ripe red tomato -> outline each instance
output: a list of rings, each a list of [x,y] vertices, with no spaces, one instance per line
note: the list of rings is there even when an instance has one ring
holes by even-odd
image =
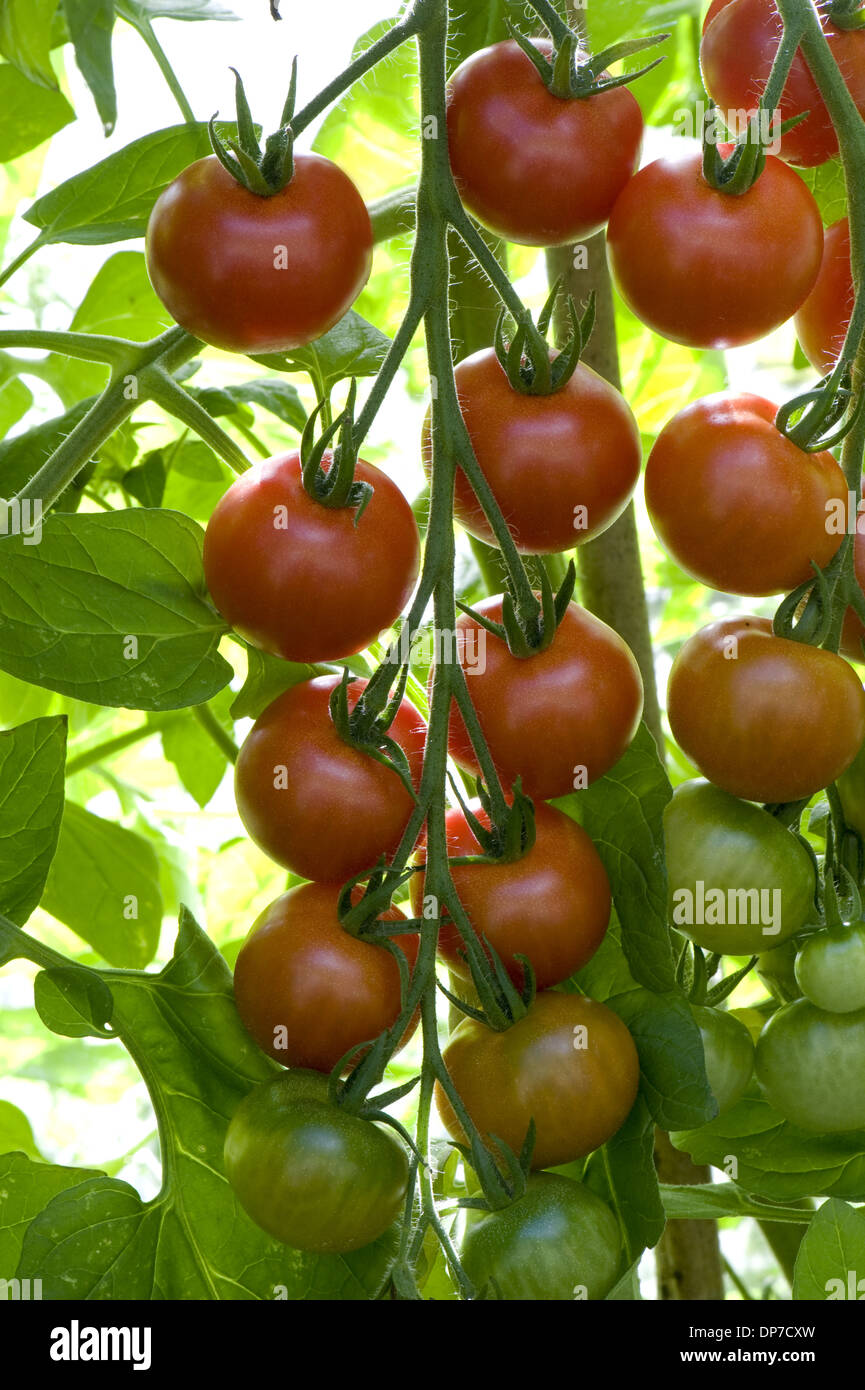
[[[329,1072],[352,1046],[372,1040],[396,1021],[402,1005],[398,964],[386,947],[353,937],[341,927],[338,916],[339,885],[308,883],[282,894],[257,918],[237,958],[234,976],[235,1001],[243,1024],[262,1050],[285,1066]],[[413,968],[418,952],[418,936],[409,934],[394,938]],[[378,920],[395,921],[406,920],[398,909],[390,907]],[[415,1019],[403,1043],[417,1024]]]
[[[611,899],[609,881],[598,852],[586,832],[565,814],[540,802],[535,811],[536,838],[533,847],[519,860],[473,865],[452,865],[451,872],[456,893],[477,934],[491,944],[518,985],[523,984],[523,967],[513,958],[518,954],[527,956],[533,968],[538,989],[546,989],[570,977],[590,959],[602,941],[609,922]],[[482,852],[461,809],[451,809],[446,816],[448,856],[478,855]],[[449,917],[442,922],[438,946],[440,956],[454,973],[466,980],[471,979],[458,930]],[[413,915],[422,916],[426,876],[417,872],[410,883]],[[483,825],[489,826],[489,818],[477,802],[471,808]],[[425,849],[418,856],[425,863]]]
[[[447,124],[451,166],[458,190],[467,209],[497,235],[524,245],[547,246],[567,244],[592,235],[606,223],[615,199],[638,165],[644,124],[637,100],[624,86],[583,98],[565,99],[553,95],[544,84],[531,61],[514,41],[505,41],[474,53],[456,70],[448,86]],[[549,41],[535,40],[535,47],[549,57],[552,50]]]
[[[769,401],[747,393],[723,392],[692,402],[664,427],[651,452],[645,474],[646,504],[656,534],[679,565],[689,574],[710,587],[733,594],[766,595],[789,591],[813,576],[812,560],[823,569],[837,550],[842,537],[827,530],[827,504],[835,498],[846,511],[847,483],[843,472],[830,452],[806,453],[781,434],[773,424],[778,409]]]
[[[179,325],[208,344],[236,353],[261,354],[290,351],[323,335],[344,316],[368,279],[372,263],[372,228],[365,204],[351,179],[331,161],[314,154],[295,154],[293,178],[283,190],[270,198],[254,194],[237,182],[213,155],[193,163],[156,199],[146,233],[147,267],[154,289]]]
[[[565,551],[605,530],[622,513],[632,494],[640,473],[641,447],[638,426],[622,395],[582,363],[563,388],[548,396],[528,396],[512,388],[493,349],[485,349],[462,361],[454,371],[460,406],[480,468],[491,488],[519,550],[527,554]],[[454,508],[456,519],[473,535],[495,546],[495,537],[463,470],[457,469]],[[424,466],[430,470],[431,447],[427,422],[423,442]]]
[[[359,519],[351,508],[326,508],[310,497],[303,487],[299,453],[295,450],[265,461],[239,477],[220,500],[206,528],[204,547],[205,577],[213,600],[222,615],[244,638],[262,649],[295,662],[320,662],[347,656],[362,650],[396,620],[411,595],[419,569],[419,535],[411,508],[395,484],[380,469],[358,460],[356,480],[370,483],[375,491]],[[327,454],[324,463],[328,471],[333,457]]]
[[[634,655],[617,633],[588,612],[571,602],[549,647],[524,660],[513,656],[503,640],[487,632],[469,615],[461,615],[456,626],[463,637],[458,646],[458,657],[467,674],[468,690],[496,768],[508,787],[520,776],[525,793],[542,800],[564,795],[603,776],[620,758],[636,733],[642,713],[643,686]],[[477,775],[479,768],[463,719],[454,706],[450,721],[449,751],[459,765]],[[477,604],[477,612],[494,621],[501,620],[502,600],[500,595]]]
[[[536,1123],[536,1142],[531,1167],[538,1169],[568,1163],[597,1149],[616,1133],[624,1122],[636,1098],[639,1080],[639,1060],[631,1034],[619,1017],[604,1005],[577,994],[545,992],[538,995],[523,1018],[501,1033],[473,1019],[465,1018],[453,1033],[443,1053],[444,1063],[473,1123],[486,1138],[493,1133],[519,1154],[532,1118]],[[446,1130],[453,1138],[465,1143],[465,1137],[445,1092],[436,1085],[436,1105]]]
[[[673,664],[668,689],[668,715],[673,735],[685,753],[711,782],[738,797],[771,803],[789,802],[810,796],[833,782],[852,761],[865,737],[865,692],[853,668],[833,653],[773,635],[771,620],[744,616],[706,625],[683,645]]]
[[[706,90],[722,112],[744,112],[750,115],[757,109],[780,41],[783,27],[774,0],[727,0],[707,13],[700,51],[701,66]],[[838,142],[832,121],[802,52],[796,54],[779,105],[782,122],[807,111],[808,117],[781,138],[782,158],[793,164],[810,167],[821,164],[838,152]],[[826,13],[828,0],[820,0],[821,22],[831,50],[859,111],[865,111],[865,34],[855,30],[834,30]]]
[[[816,371],[824,375],[832,369],[841,351],[849,324],[855,297],[852,278],[849,221],[845,218],[826,228],[822,263],[814,288],[795,316],[796,331],[804,353]]]
[[[394,852],[411,815],[413,803],[397,772],[341,739],[329,715],[329,696],[340,680],[334,675],[298,684],[279,697],[258,718],[243,745],[236,765],[235,788],[239,814],[250,837],[271,858],[303,877],[337,884],[374,865],[380,855]],[[426,727],[423,719],[411,703],[404,699],[388,734],[406,751],[415,785],[419,784]],[[353,709],[367,682],[357,679],[348,686],[348,708]]]
[[[823,228],[816,202],[803,180],[778,159],[770,156],[756,184],[741,196],[716,191],[703,177],[699,150],[674,159],[659,159],[637,172],[617,201],[608,228],[609,261],[619,290],[627,305],[650,329],[675,342],[699,348],[725,348],[749,343],[769,333],[790,318],[803,303],[817,279],[823,247]]]

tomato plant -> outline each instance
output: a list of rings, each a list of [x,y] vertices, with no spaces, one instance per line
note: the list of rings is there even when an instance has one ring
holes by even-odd
[[[755,1063],[757,1077],[770,1104],[785,1118],[805,1130],[827,1133],[840,1133],[865,1128],[865,1102],[861,1082],[865,1060],[865,1011],[841,1013],[824,1012],[803,998],[787,1005],[769,1020],[757,1044]]]

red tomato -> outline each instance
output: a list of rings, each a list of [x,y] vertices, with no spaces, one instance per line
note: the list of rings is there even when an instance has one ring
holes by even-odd
[[[329,1072],[353,1045],[373,1040],[397,1020],[402,1005],[398,964],[386,947],[354,938],[339,924],[338,911],[339,886],[309,883],[293,889],[277,898],[255,922],[238,956],[234,976],[235,999],[242,1022],[261,1049],[285,1066]],[[418,953],[418,936],[411,933],[394,938],[413,968]],[[391,907],[378,920],[406,920],[399,910]],[[406,1042],[416,1023],[416,1018],[402,1042]]]
[[[533,968],[538,989],[546,989],[570,977],[590,959],[602,941],[609,922],[611,903],[609,880],[598,853],[587,833],[566,814],[540,803],[535,810],[536,842],[520,860],[475,865],[452,865],[451,872],[456,893],[477,934],[493,945],[517,985],[523,983],[523,968],[514,958],[518,954],[527,956]],[[482,852],[461,809],[451,809],[446,818],[449,857],[476,855]],[[458,931],[449,917],[442,922],[438,944],[440,956],[454,973],[466,980],[471,978]],[[418,872],[410,882],[413,915],[422,916],[426,876]],[[489,818],[477,802],[470,807],[483,825],[489,826]],[[425,850],[418,857],[425,863]]]
[[[683,569],[704,584],[732,594],[765,595],[789,591],[813,576],[812,560],[822,568],[830,562],[842,537],[829,531],[827,504],[835,500],[846,510],[848,484],[831,452],[805,453],[774,427],[777,406],[753,394],[724,392],[692,402],[665,426],[651,452],[645,474],[646,503],[652,523],[660,540]]]
[[[514,41],[504,41],[472,54],[455,72],[448,86],[447,120],[450,162],[458,190],[467,209],[496,234],[514,242],[535,246],[563,245],[590,236],[606,223],[615,200],[639,163],[643,123],[638,101],[624,86],[583,98],[563,99],[550,93],[531,61]],[[550,57],[550,41],[535,40],[536,48]]]
[[[762,94],[781,38],[782,24],[774,0],[728,0],[707,15],[700,50],[700,59],[706,90],[722,112],[754,113]],[[781,138],[782,155],[789,163],[809,167],[821,164],[838,152],[837,135],[820,92],[802,53],[797,51],[779,105],[782,122],[807,111],[808,117]],[[828,0],[820,0],[821,22],[831,50],[859,111],[865,112],[865,32],[852,30],[833,30],[827,14]]]
[[[267,855],[300,876],[338,884],[374,865],[380,855],[394,852],[413,811],[413,801],[397,773],[340,738],[329,714],[328,698],[339,682],[338,676],[326,676],[298,684],[276,699],[259,717],[241,748],[234,777],[238,811],[249,835]],[[410,702],[404,699],[388,734],[406,751],[415,785],[419,784],[426,727],[421,716]],[[353,709],[367,682],[355,679],[348,687],[348,706]]]
[[[826,229],[822,263],[815,286],[795,317],[796,331],[803,350],[813,368],[823,376],[831,371],[842,349],[853,308],[855,296],[852,278],[849,221],[845,218]]]
[[[854,670],[834,653],[774,636],[770,619],[746,617],[715,622],[701,629],[683,645],[673,664],[668,687],[668,713],[671,730],[681,748],[711,782],[737,797],[770,803],[790,802],[811,796],[834,781],[850,765],[865,736],[865,692]]]
[[[548,396],[530,396],[513,389],[493,349],[485,349],[462,361],[454,370],[460,406],[479,463],[520,551],[531,554],[565,551],[605,530],[625,509],[639,477],[641,457],[640,432],[624,397],[583,363],[561,389]],[[456,471],[454,516],[473,535],[495,546],[495,537],[463,470]],[[424,464],[430,470],[431,447],[427,422],[423,442]]]
[[[503,640],[485,631],[469,615],[460,616],[456,629],[464,635],[458,645],[459,660],[467,674],[468,691],[497,770],[508,788],[520,776],[525,793],[542,800],[564,795],[603,776],[620,758],[636,733],[642,713],[643,686],[634,655],[617,633],[588,612],[571,602],[550,646],[526,659],[514,657]],[[455,706],[450,717],[449,750],[460,766],[476,774],[480,770],[464,723]],[[477,612],[494,621],[501,620],[502,600],[500,595],[477,604]]]
[[[701,348],[726,348],[752,342],[779,327],[802,305],[817,279],[823,247],[823,228],[817,204],[803,180],[778,159],[770,156],[755,186],[738,196],[717,191],[703,177],[699,150],[674,159],[659,159],[640,170],[620,195],[609,221],[608,240],[610,265],[620,293],[631,310],[651,329],[674,342]]]
[[[365,204],[352,181],[335,164],[316,154],[295,154],[293,178],[283,190],[270,198],[254,194],[237,182],[212,155],[188,167],[155,201],[146,234],[147,267],[154,289],[178,324],[206,343],[236,353],[261,354],[287,352],[322,336],[344,316],[368,279],[372,263],[372,228]]]
[[[386,474],[360,459],[356,468],[356,480],[370,483],[375,491],[359,520],[351,508],[328,508],[313,500],[303,487],[299,453],[293,451],[263,462],[239,477],[220,500],[207,526],[204,545],[204,573],[213,601],[226,620],[250,643],[293,662],[320,662],[351,655],[363,649],[396,620],[411,595],[419,569],[419,535],[408,501]],[[333,458],[327,454],[323,463],[328,470]]]

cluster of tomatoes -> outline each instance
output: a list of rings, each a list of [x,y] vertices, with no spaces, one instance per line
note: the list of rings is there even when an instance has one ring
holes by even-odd
[[[354,1250],[384,1233],[406,1203],[410,1165],[395,1135],[334,1100],[327,1074],[343,1069],[401,1017],[404,973],[416,964],[419,937],[396,906],[379,916],[394,929],[388,946],[342,925],[342,885],[395,853],[413,816],[427,733],[421,713],[404,697],[386,731],[366,707],[367,682],[324,675],[291,687],[259,716],[237,759],[236,800],[245,828],[267,855],[301,879],[258,918],[236,961],[235,991],[239,1015],[260,1047],[289,1070],[247,1097],[228,1127],[226,1167],[243,1205],[266,1230],[301,1250]],[[600,779],[627,749],[642,716],[642,681],[633,654],[613,630],[571,601],[537,651],[515,653],[501,633],[503,595],[458,618],[456,652],[478,723],[506,793],[518,782],[534,803],[533,831],[516,852],[505,853],[481,804],[446,813],[452,888],[472,931],[521,989],[528,960],[539,992],[509,1028],[466,1016],[443,1050],[452,1090],[437,1087],[438,1113],[452,1138],[465,1141],[467,1119],[492,1147],[519,1154],[533,1128],[533,1170],[581,1160],[622,1126],[636,1098],[640,1069],[632,1035],[613,1011],[582,995],[558,990],[598,949],[610,920],[610,884],[594,844],[573,819],[546,803]],[[732,196],[702,174],[700,157],[656,161],[637,172],[643,123],[633,94],[576,65],[563,92],[552,44],[537,41],[534,59],[516,42],[499,43],[464,62],[449,83],[447,132],[454,179],[466,209],[503,238],[538,247],[573,243],[607,225],[611,270],[625,302],[655,332],[697,348],[751,342],[797,314],[807,351],[823,367],[836,354],[850,310],[849,240],[824,230],[812,193],[784,160],[805,159],[805,121],[747,189]],[[705,627],[681,649],[669,682],[672,733],[708,781],[678,790],[665,817],[674,923],[706,950],[736,955],[781,947],[810,924],[815,868],[799,840],[757,803],[805,799],[844,774],[865,739],[865,691],[850,665],[834,653],[775,636],[767,621],[750,616]],[[327,484],[337,456],[323,452],[315,484],[301,450],[260,463],[228,489],[206,529],[206,583],[221,614],[248,642],[289,662],[337,662],[365,649],[405,608],[418,576],[420,545],[412,508],[383,472],[357,460],[354,480],[369,485],[363,507],[328,505]],[[360,196],[340,170],[315,156],[296,156],[291,181],[267,198],[240,187],[214,158],[194,165],[159,199],[147,241],[153,283],[179,322],[206,341],[241,352],[284,352],[326,331],[350,305],[369,273],[371,239]],[[846,479],[830,452],[806,452],[777,428],[775,407],[754,396],[725,394],[693,403],[664,428],[647,464],[646,497],[657,534],[683,568],[712,588],[755,596],[789,591],[829,564],[843,537],[827,528],[827,507],[847,505]],[[624,397],[582,364],[546,392],[488,349],[456,367],[457,396],[478,465],[521,553],[565,552],[608,528],[627,506],[640,472],[640,435]],[[757,1046],[757,1071],[771,1102],[793,1122],[825,1130],[865,1127],[861,1089],[849,1083],[865,1052],[865,928],[812,932],[796,960],[803,998],[772,1018]],[[461,1254],[469,1278],[508,1297],[604,1297],[620,1271],[620,1235],[611,1211],[581,1183],[535,1170],[509,1206],[470,1217]],[[732,1014],[695,1005],[711,1086],[722,1109],[741,1097],[754,1068],[752,1036]],[[676,918],[677,894],[703,883],[731,892],[781,891],[780,917],[758,938],[723,919]],[[465,473],[457,471],[453,514],[470,533],[495,545],[495,532]],[[455,978],[470,979],[463,934],[443,903],[437,952]],[[823,1104],[803,1106],[799,1065],[818,1031],[824,1041]],[[193,278],[173,260],[177,218],[208,229]],[[457,706],[451,710],[447,748],[461,770],[479,776],[478,754]],[[705,65],[711,73],[711,36],[738,11],[774,11],[760,0],[715,0],[707,19]],[[414,919],[426,918],[426,849],[420,838],[409,892]],[[240,260],[253,267],[254,302],[236,299]],[[321,229],[314,258],[296,250],[314,241],[304,217]],[[434,445],[427,425],[422,456],[431,468]],[[214,257],[214,218],[226,235]]]

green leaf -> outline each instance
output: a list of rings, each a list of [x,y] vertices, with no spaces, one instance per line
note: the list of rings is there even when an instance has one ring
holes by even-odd
[[[33,428],[0,443],[0,471],[6,496],[11,497],[22,489],[39,470],[42,465],[88,412],[94,403],[94,397],[80,401],[64,414],[41,422]],[[82,489],[88,476],[90,465],[85,464],[78,476],[65,490],[54,505],[59,511],[75,512],[80,502]]]
[[[838,157],[814,168],[795,170],[810,189],[816,200],[824,222],[829,225],[847,215],[848,207],[846,183],[843,166]]]
[[[75,119],[75,112],[65,96],[58,90],[33,83],[16,67],[4,62],[0,67],[0,109],[4,115],[0,127],[0,162],[7,163],[36,148],[50,138],[58,131]]]
[[[657,12],[659,8],[658,0],[603,0],[603,4],[587,4],[580,12],[585,21],[591,52],[597,53],[614,42],[622,38],[638,37],[662,29]],[[648,57],[641,55],[644,65],[658,54],[650,53]]]
[[[4,1155],[14,1152],[24,1153],[30,1158],[37,1160],[41,1158],[28,1117],[16,1106],[8,1101],[0,1099],[0,1154]],[[3,1234],[2,1220],[0,1220],[0,1246],[2,1246]],[[1,1268],[14,1268],[14,1265],[5,1266],[0,1263]]]
[[[212,943],[184,911],[173,960],[159,975],[106,975],[116,1002],[112,1021],[119,1035],[148,1062],[146,1079],[159,1121],[165,1183],[157,1198],[145,1204],[128,1184],[96,1176],[48,1203],[27,1229],[17,1276],[42,1279],[45,1299],[237,1299],[342,1300],[375,1298],[382,1294],[395,1253],[392,1233],[352,1255],[313,1256],[294,1251],[262,1233],[241,1210],[224,1174],[222,1153],[227,1122],[250,1086],[276,1073],[242,1028],[233,1002],[230,971]]]
[[[151,844],[135,833],[95,815],[72,802],[66,803],[59,840],[41,906],[94,947],[105,960],[118,967],[141,968],[153,958],[158,942],[162,916],[158,860]]]
[[[64,802],[64,771],[66,744],[66,717],[36,719],[0,734],[0,910],[17,925],[23,925],[39,903],[58,841]]]
[[[716,1220],[725,1217],[752,1217],[759,1220],[806,1224],[811,1220],[812,1210],[757,1201],[733,1183],[696,1183],[691,1185],[661,1185],[660,1192],[667,1219]]]
[[[3,1200],[0,1204],[0,1269],[5,1277],[12,1277],[17,1268],[24,1236],[29,1224],[59,1192],[78,1187],[81,1183],[97,1175],[91,1170],[57,1166],[36,1161],[22,1152],[12,1152],[0,1155],[0,1189],[3,1193]]]
[[[0,541],[0,667],[31,682],[96,704],[144,709],[174,709],[209,700],[231,680],[232,669],[217,651],[225,625],[205,601],[201,529],[187,517],[160,509],[137,508],[107,513],[68,516],[51,514],[44,522],[40,546],[26,545],[26,537],[10,536]]]
[[[253,360],[273,370],[289,372],[304,371],[319,378],[328,392],[337,381],[353,376],[360,377],[376,374],[387,353],[391,340],[351,309],[335,327],[322,337],[288,354],[254,356]]]
[[[509,21],[524,32],[532,32],[526,26],[528,16],[526,5],[522,0],[501,0],[491,5],[479,5],[473,0],[452,0],[448,29],[448,66],[450,71],[472,53],[479,49],[509,38],[507,23]]]
[[[65,1037],[112,1037],[112,1033],[105,1031],[113,1010],[113,999],[107,984],[95,971],[74,966],[44,969],[38,974],[34,983],[34,1000],[36,1009],[42,1021],[52,1031]]]
[[[177,446],[163,452],[163,458],[169,466],[161,505],[205,522],[209,519],[218,502],[238,476],[200,439],[188,439]]]
[[[687,1001],[679,995],[659,996],[642,988],[606,1000],[607,1005],[621,1017],[631,1032],[640,1057],[641,1090],[656,1123],[667,1130],[699,1125],[711,1119],[717,1113],[717,1103],[708,1085],[701,1037]]]
[[[326,672],[327,668],[285,661],[248,645],[247,650],[247,676],[243,686],[231,705],[231,715],[236,720],[243,718],[257,718],[270,703],[286,690],[304,681]]]
[[[240,17],[214,0],[121,0],[119,7],[121,11],[137,12],[151,19],[162,17],[180,20],[197,20],[238,21]]]
[[[247,382],[223,387],[187,388],[209,414],[216,418],[237,413],[238,406],[249,405],[258,405],[298,431],[302,431],[306,422],[307,414],[296,388],[288,383],[270,378],[257,378]]]
[[[122,477],[121,484],[128,494],[141,503],[143,507],[157,508],[162,504],[167,476],[163,450],[154,450],[144,456],[142,462],[129,469]]]
[[[70,37],[74,47],[76,62],[93,96],[106,136],[113,131],[117,117],[117,105],[112,56],[112,36],[115,19],[115,0],[63,0]]]
[[[225,774],[228,763],[227,756],[197,720],[192,712],[186,718],[163,729],[161,736],[163,754],[172,763],[185,790],[204,808],[217,790]],[[218,694],[208,707],[228,734],[233,731],[233,721],[229,711],[235,696],[229,687]]]
[[[33,401],[32,393],[24,382],[15,373],[11,368],[7,368],[7,359],[0,353],[0,441],[8,432],[29,410]]]
[[[144,235],[150,212],[158,196],[190,163],[211,153],[207,124],[184,125],[170,127],[144,136],[86,170],[74,175],[35,202],[25,215],[25,219],[40,230],[40,243],[103,244]],[[234,126],[218,123],[218,132],[229,134],[234,131]]]
[[[793,1285],[793,1299],[817,1301],[851,1299],[857,1301],[865,1300],[865,1211],[855,1209],[842,1201],[830,1198],[820,1209],[813,1218],[801,1244],[796,1260]]]
[[[654,1158],[654,1122],[643,1099],[638,1099],[624,1125],[603,1148],[590,1157],[585,1170],[583,1181],[609,1204],[620,1220],[626,1242],[626,1260],[628,1265],[633,1264],[644,1250],[655,1246],[663,1233],[665,1218],[660,1198]]]
[[[625,1273],[606,1297],[606,1301],[642,1301],[638,1269],[639,1262],[635,1262]]]
[[[59,0],[0,0],[0,52],[32,83],[53,89],[57,88],[57,79],[52,67],[50,57],[52,20]]]
[[[553,803],[580,823],[593,840],[607,870],[622,931],[622,940],[630,971],[637,982],[660,994],[676,989],[675,970],[667,921],[667,883],[664,862],[662,811],[673,793],[648,729],[642,724],[631,746],[610,772],[586,789]]]

